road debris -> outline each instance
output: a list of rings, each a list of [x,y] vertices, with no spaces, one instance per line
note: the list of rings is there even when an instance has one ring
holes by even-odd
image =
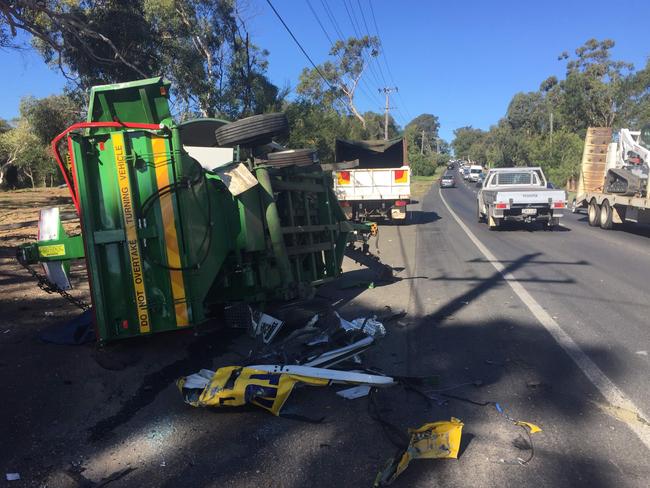
[[[333,383],[347,383],[368,384],[378,386],[391,386],[395,381],[389,377],[353,372],[341,371],[301,366],[257,365],[252,367],[231,366],[219,368],[216,372],[204,369],[197,373],[178,380],[177,384],[187,403],[196,407],[233,407],[251,404],[264,408],[277,416],[297,383],[312,386],[327,386]]]
[[[425,424],[416,429],[409,429],[410,439],[409,445],[401,454],[389,460],[383,470],[378,473],[374,483],[375,487],[390,485],[408,466],[411,460],[416,459],[457,459],[459,451],[463,424],[459,419],[453,417],[448,421],[441,421]]]
[[[9,481],[16,481],[21,479],[20,474],[18,473],[6,473],[6,480]]]
[[[357,398],[367,395],[371,387],[391,386],[396,382],[392,377],[358,371],[362,362],[359,355],[386,335],[386,329],[376,316],[363,317],[348,321],[333,311],[315,315],[301,328],[292,332],[284,339],[273,342],[283,322],[266,314],[252,313],[252,331],[254,336],[262,339],[263,345],[259,351],[252,351],[245,364],[222,367],[215,371],[205,369],[178,380],[177,384],[186,402],[192,406],[213,407],[233,407],[252,404],[268,410],[277,416],[296,385],[325,386],[335,383],[352,384],[359,386],[339,393],[345,398]],[[328,369],[349,359],[353,360],[353,371],[334,370]]]
[[[349,400],[355,399],[367,396],[369,394],[371,387],[370,385],[361,385],[338,391],[336,394],[339,396]]]
[[[264,344],[269,344],[280,330],[284,324],[284,322],[267,314],[259,312],[251,311],[251,323],[250,332],[253,337],[258,337],[262,340]]]
[[[357,364],[361,353],[375,344],[386,335],[386,330],[383,324],[375,316],[358,318],[351,321],[346,320],[333,310],[329,310],[320,314],[315,315],[302,327],[287,334],[283,331],[284,337],[274,336],[276,339],[260,345],[250,353],[246,366],[253,364],[274,364],[299,365],[315,367],[328,368],[350,359],[356,358]]]

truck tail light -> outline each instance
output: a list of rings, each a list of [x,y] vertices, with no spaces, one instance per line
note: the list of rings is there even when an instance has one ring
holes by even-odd
[[[338,184],[341,185],[345,185],[350,184],[350,176],[351,176],[349,171],[340,171],[337,176]]]
[[[404,200],[399,200],[395,201],[395,206],[400,207],[406,206],[408,203],[408,201]]]
[[[553,208],[565,208],[565,206],[566,206],[564,201],[557,201],[553,203]]]
[[[506,209],[508,208],[508,204],[506,203],[496,203],[495,208],[498,209]]]
[[[396,170],[393,172],[394,178],[394,182],[397,183],[407,183],[408,181],[408,172],[405,170]]]

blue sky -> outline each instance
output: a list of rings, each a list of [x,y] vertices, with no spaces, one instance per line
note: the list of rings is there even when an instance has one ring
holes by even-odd
[[[650,44],[643,22],[650,18],[650,1],[630,0],[620,4],[598,0],[529,2],[468,0],[461,2],[400,0],[309,0],[331,38],[339,37],[323,8],[323,2],[327,2],[343,34],[350,37],[356,33],[344,5],[353,10],[361,29],[366,31],[358,5],[363,9],[370,30],[375,31],[369,6],[371,1],[390,70],[400,93],[392,101],[398,108],[393,114],[401,125],[421,113],[432,113],[440,117],[442,137],[450,141],[453,129],[466,125],[486,129],[503,115],[512,96],[515,92],[536,90],[544,79],[551,75],[563,76],[564,66],[556,57],[564,50],[571,52],[590,37],[615,39],[614,58],[633,62],[637,68],[644,67],[650,53]],[[249,0],[244,11],[254,42],[270,51],[268,75],[275,84],[295,87],[300,72],[308,63],[274,15],[264,0]],[[61,76],[47,67],[37,55],[30,52],[0,51],[0,63],[3,73],[3,89],[0,93],[0,117],[9,118],[17,115],[19,99],[25,95],[44,96],[59,92],[65,83]],[[327,58],[329,44],[305,0],[271,0],[315,63],[320,63]],[[377,81],[370,72],[365,76],[364,89],[358,93],[357,103],[362,110],[380,111],[383,101],[377,92]],[[392,84],[384,59],[380,59],[384,77]],[[379,69],[375,67],[378,81],[383,82]]]

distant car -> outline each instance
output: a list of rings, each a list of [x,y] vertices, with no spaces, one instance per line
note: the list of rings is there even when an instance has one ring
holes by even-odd
[[[470,171],[469,167],[467,167],[463,169],[463,178],[464,180],[468,180],[470,175]]]
[[[476,182],[476,187],[480,188],[481,187],[483,186],[484,178],[485,180],[485,176],[482,172],[479,176],[477,181]]]
[[[451,174],[444,174],[440,181],[440,187],[443,188],[451,188],[455,187],[455,179],[453,175]]]
[[[483,170],[482,166],[478,165],[471,165],[469,169],[469,174],[467,179],[471,182],[477,182],[480,176],[483,172]]]

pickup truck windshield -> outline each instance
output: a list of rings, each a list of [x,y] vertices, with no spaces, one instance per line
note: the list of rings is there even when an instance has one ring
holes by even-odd
[[[471,169],[470,172],[472,174],[478,174],[482,172],[482,170],[480,169]]]
[[[531,172],[506,172],[504,173],[498,173],[497,185],[530,185],[536,183],[536,181],[533,181],[533,176]]]

